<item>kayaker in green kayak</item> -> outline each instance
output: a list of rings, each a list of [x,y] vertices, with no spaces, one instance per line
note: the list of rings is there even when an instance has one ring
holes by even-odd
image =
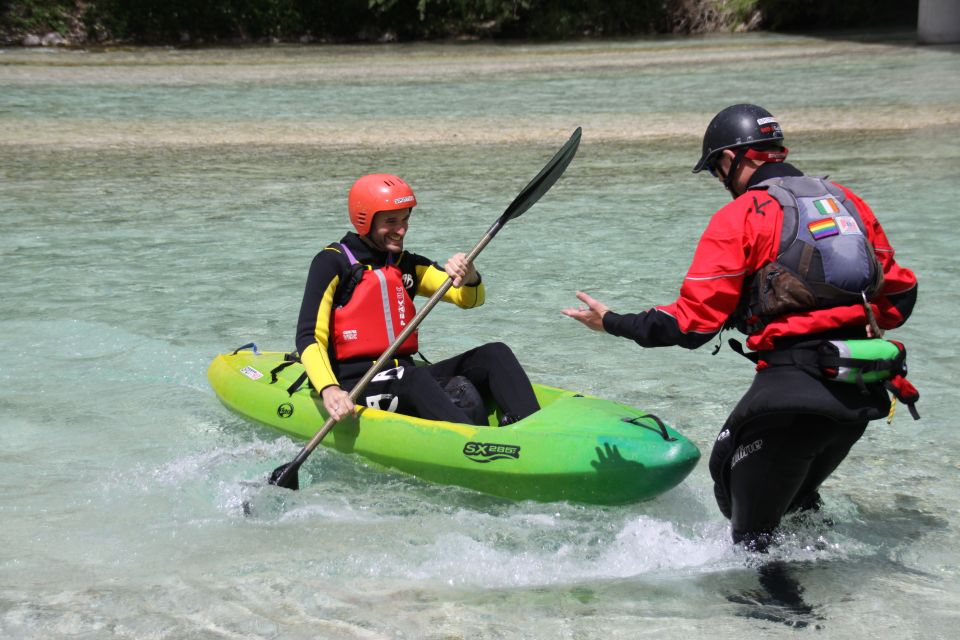
[[[350,189],[348,200],[349,217],[355,229],[317,254],[310,266],[297,327],[296,346],[312,385],[320,392],[327,413],[336,420],[357,413],[348,393],[416,314],[412,300],[416,295],[429,296],[438,290],[449,276],[454,284],[442,299],[463,308],[477,307],[485,301],[485,289],[478,272],[462,252],[451,257],[443,267],[422,256],[404,250],[404,242],[416,198],[411,187],[399,177],[388,174],[373,174],[360,177]],[[531,383],[510,348],[501,342],[486,344],[449,359],[425,366],[415,366],[412,356],[419,351],[417,332],[413,332],[398,350],[394,365],[378,373],[364,389],[359,402],[367,406],[428,419],[473,424],[486,424],[485,400],[491,399],[500,407],[504,424],[515,422],[540,409]]]

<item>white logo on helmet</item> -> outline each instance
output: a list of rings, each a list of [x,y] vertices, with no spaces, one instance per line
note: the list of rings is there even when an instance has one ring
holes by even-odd
[[[765,118],[760,118],[756,121],[758,125],[762,125],[772,123],[777,123],[777,122],[776,118],[772,117],[763,117]]]
[[[406,196],[394,199],[394,204],[401,204],[413,201],[415,199],[413,195],[409,196]]]

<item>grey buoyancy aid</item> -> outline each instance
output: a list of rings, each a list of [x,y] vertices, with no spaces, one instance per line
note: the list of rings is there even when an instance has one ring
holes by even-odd
[[[777,259],[761,268],[746,285],[740,307],[732,320],[737,328],[748,334],[759,330],[771,320],[785,313],[861,303],[863,293],[870,299],[881,289],[883,282],[882,270],[857,209],[840,188],[822,178],[792,176],[766,180],[750,189],[765,190],[782,206],[783,220]]]

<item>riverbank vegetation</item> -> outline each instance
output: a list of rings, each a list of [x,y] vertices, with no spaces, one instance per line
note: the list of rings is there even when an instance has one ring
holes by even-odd
[[[898,0],[653,0],[0,0],[0,44],[20,45],[170,44],[187,45],[295,42],[383,42],[440,39],[557,39],[615,37],[671,33],[685,34],[763,29],[787,31],[860,28],[894,25],[909,28],[916,26],[917,3]]]

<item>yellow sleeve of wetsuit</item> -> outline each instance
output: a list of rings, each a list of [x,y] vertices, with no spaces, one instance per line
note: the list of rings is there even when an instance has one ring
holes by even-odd
[[[482,305],[485,300],[485,289],[482,281],[474,286],[450,287],[442,298],[445,302],[450,302],[461,308],[472,308]],[[418,282],[417,294],[428,298],[441,287],[448,277],[446,272],[432,265],[416,267]]]
[[[301,360],[312,384],[317,391],[322,391],[325,387],[339,384],[337,379],[333,372],[328,352],[332,314],[333,297],[339,282],[339,277],[334,277],[328,286],[324,293],[317,311],[316,321],[314,334],[315,342],[311,344],[300,354]]]

